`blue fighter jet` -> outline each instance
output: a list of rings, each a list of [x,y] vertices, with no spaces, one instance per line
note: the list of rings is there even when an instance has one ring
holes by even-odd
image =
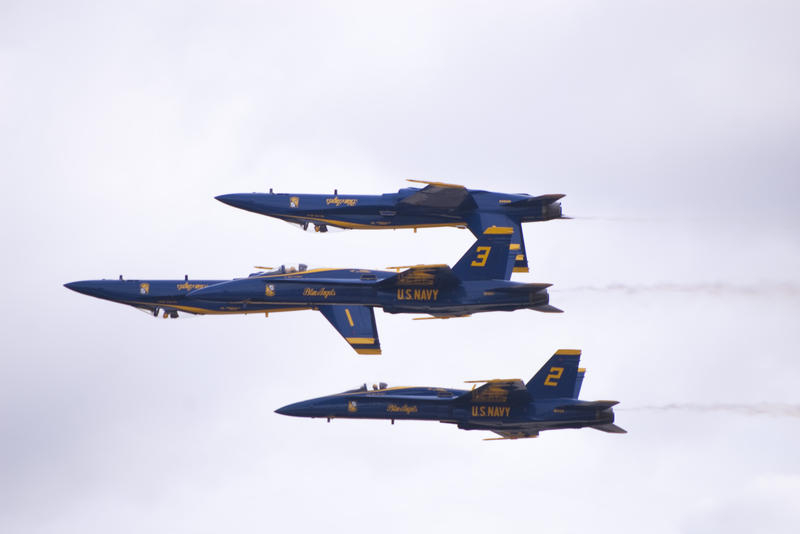
[[[564,218],[559,200],[563,194],[549,194],[532,197],[526,194],[510,194],[468,189],[460,185],[418,180],[408,181],[426,184],[424,188],[404,188],[395,193],[379,195],[341,195],[300,194],[253,193],[220,195],[217,199],[231,206],[273,217],[299,225],[305,230],[312,224],[317,232],[326,232],[329,226],[347,229],[367,229],[440,227],[444,226],[467,227],[477,238],[490,226],[509,227],[513,229],[511,252],[515,260],[514,272],[529,272],[521,223]]]
[[[479,312],[531,309],[543,312],[561,312],[549,304],[548,284],[510,282],[513,260],[508,253],[513,230],[508,228],[489,227],[452,269],[446,265],[419,265],[395,268],[397,272],[360,269],[308,269],[303,264],[296,269],[283,267],[275,271],[254,273],[247,277],[233,280],[131,280],[95,280],[67,283],[65,287],[84,294],[136,307],[154,315],[161,313],[166,317],[177,317],[180,311],[195,314],[234,314],[265,313],[309,309],[318,310],[359,354],[381,354],[373,307],[381,307],[385,312],[427,314],[435,318],[463,317]]]
[[[275,411],[281,415],[330,419],[343,418],[397,420],[429,420],[455,424],[461,429],[492,431],[502,437],[489,439],[512,439],[537,437],[540,431],[558,429],[587,427],[611,433],[626,433],[623,429],[615,425],[613,407],[618,401],[583,401],[578,398],[585,371],[579,365],[581,350],[561,350],[557,351],[526,385],[519,379],[497,379],[467,382],[484,384],[476,389],[465,390],[431,387],[387,387],[384,382],[370,390],[366,386],[341,393],[291,404]]]

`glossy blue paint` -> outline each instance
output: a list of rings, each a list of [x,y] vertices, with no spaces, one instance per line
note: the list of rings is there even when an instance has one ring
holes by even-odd
[[[583,371],[578,372],[580,350],[561,350],[556,352],[533,378],[526,385],[519,379],[502,379],[486,381],[482,386],[473,390],[464,390],[432,387],[388,388],[383,384],[370,389],[365,385],[357,389],[291,404],[278,409],[277,413],[291,416],[333,419],[337,418],[397,420],[426,420],[454,424],[464,430],[485,430],[494,432],[506,439],[536,437],[541,430],[588,427],[611,433],[626,432],[615,425],[613,407],[617,401],[597,401],[591,402],[578,400],[576,382],[583,377]],[[573,369],[572,373],[565,373],[563,369]]]
[[[510,229],[492,228],[480,237],[452,269],[445,265],[415,266],[399,272],[358,269],[307,269],[303,266],[296,270],[283,268],[270,272],[259,272],[243,278],[228,280],[96,280],[68,283],[66,287],[81,293],[143,309],[155,315],[162,312],[165,317],[177,317],[180,312],[199,314],[232,314],[265,313],[303,309],[319,310],[356,351],[363,354],[380,354],[380,345],[373,310],[377,307],[389,313],[427,314],[436,317],[460,317],[482,312],[527,309],[545,312],[561,312],[549,305],[548,284],[527,284],[510,281],[512,259],[508,253],[512,235]]]
[[[469,189],[458,185],[424,182],[428,184],[425,188],[404,188],[395,193],[376,195],[334,195],[269,193],[245,193],[221,195],[215,198],[229,205],[245,210],[276,218],[324,233],[330,227],[353,229],[376,229],[421,228],[435,226],[467,227],[478,237],[490,226],[509,227],[513,229],[512,243],[519,246],[511,251],[516,271],[528,271],[528,264],[521,223],[563,218],[560,200],[565,195],[551,194],[533,197],[525,194],[511,194]]]

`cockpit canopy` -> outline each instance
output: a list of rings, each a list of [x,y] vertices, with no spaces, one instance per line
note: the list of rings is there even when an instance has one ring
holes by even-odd
[[[359,387],[354,389],[348,390],[344,393],[366,392],[369,391],[366,382]],[[386,389],[388,386],[388,384],[384,382],[380,382],[377,384],[372,384],[372,391],[378,391]]]
[[[282,265],[278,268],[274,269],[271,267],[257,267],[264,270],[249,274],[249,277],[252,277],[268,275],[272,275],[289,274],[299,272],[304,272],[308,270],[308,266],[302,263],[296,264]]]

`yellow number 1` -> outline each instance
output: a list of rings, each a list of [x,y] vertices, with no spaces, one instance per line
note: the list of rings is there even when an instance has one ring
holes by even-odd
[[[550,372],[547,376],[544,384],[548,386],[558,386],[558,381],[561,377],[563,373],[564,369],[563,367],[551,367]]]
[[[476,248],[477,254],[476,260],[471,262],[471,266],[476,267],[484,267],[487,261],[491,248],[492,247],[486,246],[481,246]]]

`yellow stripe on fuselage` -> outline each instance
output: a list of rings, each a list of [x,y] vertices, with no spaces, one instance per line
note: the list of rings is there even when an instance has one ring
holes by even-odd
[[[374,225],[368,225],[360,223],[356,223],[319,217],[307,216],[291,216],[281,215],[280,218],[289,219],[294,219],[299,221],[310,220],[315,222],[319,222],[346,229],[405,229],[422,228],[445,227],[457,227],[465,225],[467,221],[460,221],[444,223],[413,224],[407,225],[394,225],[390,224]]]
[[[280,277],[304,275],[310,273],[325,272],[343,270],[349,270],[351,269],[333,268],[318,268],[302,271],[298,271],[290,273],[274,273],[249,277],[247,278],[263,278]]]
[[[340,393],[341,394],[330,395],[333,396],[354,395],[363,394],[361,395],[381,393],[388,391],[406,390],[413,389],[424,389],[429,390],[434,393],[444,388],[421,387],[421,386],[416,387],[412,386],[397,386],[395,387],[389,387],[381,389],[375,390],[369,390],[364,391],[360,390]]]
[[[251,308],[244,310],[215,310],[178,304],[168,304],[153,302],[127,301],[122,303],[139,307],[155,307],[172,309],[200,315],[225,315],[240,314],[263,313],[271,313],[295,311],[310,310],[315,309],[311,306],[305,307],[279,308]]]

